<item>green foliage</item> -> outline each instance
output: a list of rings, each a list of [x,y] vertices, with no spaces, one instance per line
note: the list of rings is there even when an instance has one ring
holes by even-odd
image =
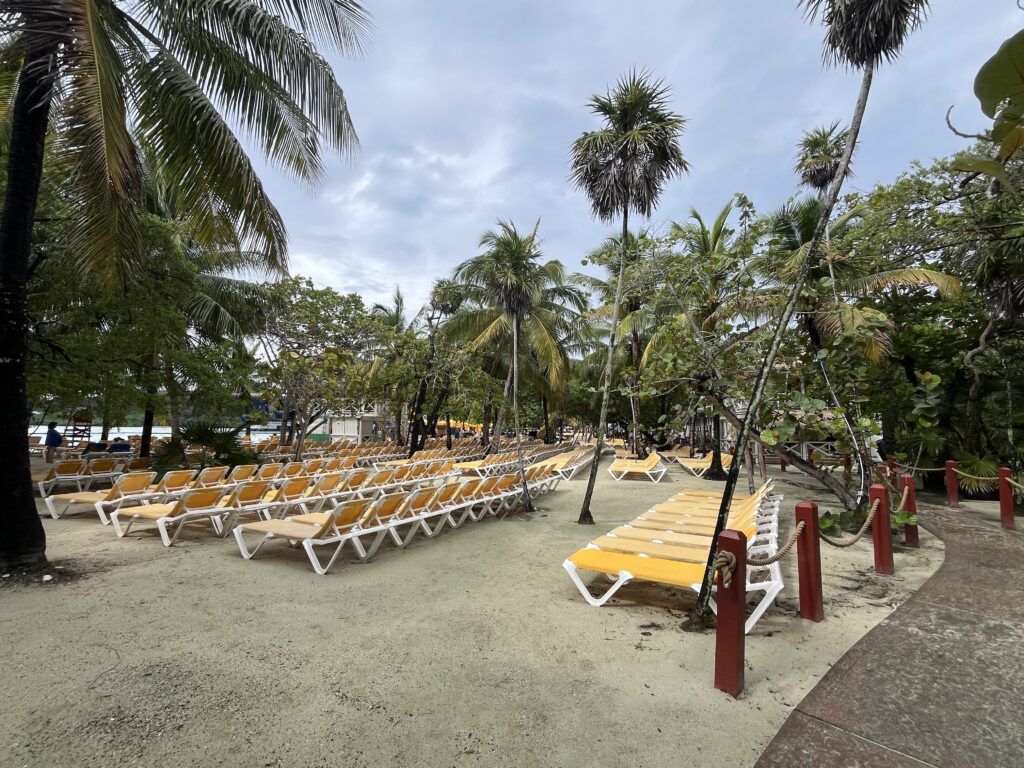
[[[152,455],[153,466],[158,471],[167,471],[173,469],[194,466],[204,467],[225,465],[231,467],[242,464],[256,464],[260,462],[259,455],[251,449],[243,447],[238,443],[238,437],[243,427],[228,428],[220,427],[211,422],[196,420],[182,425],[179,436],[155,448]]]

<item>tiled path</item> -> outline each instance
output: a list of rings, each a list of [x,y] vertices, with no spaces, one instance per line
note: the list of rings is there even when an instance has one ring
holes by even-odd
[[[912,597],[850,649],[796,708],[755,765],[759,768],[843,768],[895,768],[931,766],[949,768],[1024,766],[1024,532],[1024,519],[1017,517],[1018,531],[1002,531],[990,505],[965,503],[959,511],[932,506],[919,508],[920,524],[945,541],[945,561],[935,575]]]

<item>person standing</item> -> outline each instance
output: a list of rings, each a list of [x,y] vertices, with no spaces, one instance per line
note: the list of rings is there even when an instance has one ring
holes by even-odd
[[[62,445],[63,439],[61,434],[57,430],[57,422],[49,422],[47,431],[44,443],[45,447],[45,459],[47,463],[53,463],[56,449]]]

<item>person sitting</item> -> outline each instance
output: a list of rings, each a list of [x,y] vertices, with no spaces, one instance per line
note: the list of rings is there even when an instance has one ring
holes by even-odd
[[[45,459],[47,463],[54,463],[56,449],[62,445],[63,439],[61,433],[57,431],[57,422],[49,422],[47,431],[44,443],[45,447]]]

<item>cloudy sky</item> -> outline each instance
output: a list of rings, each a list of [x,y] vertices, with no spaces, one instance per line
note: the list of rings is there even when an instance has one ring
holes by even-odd
[[[682,142],[692,172],[670,185],[651,224],[685,219],[692,207],[714,214],[737,192],[744,192],[764,211],[794,194],[793,148],[804,129],[838,120],[848,122],[860,78],[821,64],[821,28],[804,20],[794,0],[516,0],[510,2],[365,0],[376,27],[365,58],[335,62],[363,146],[352,160],[331,159],[326,187],[312,193],[267,170],[264,177],[290,231],[292,270],[340,290],[361,292],[368,302],[385,301],[399,284],[411,308],[421,306],[433,281],[476,252],[480,234],[502,217],[528,228],[540,217],[544,253],[579,271],[581,258],[610,231],[591,217],[586,198],[568,184],[568,147],[581,132],[598,127],[585,102],[631,68],[648,69],[672,86],[672,107],[690,120]],[[909,41],[901,60],[876,76],[850,187],[862,190],[893,179],[915,159],[937,158],[964,146],[944,125],[945,109],[955,104],[954,122],[965,131],[985,126],[970,87],[977,69],[1024,21],[1014,0],[933,0],[931,18]]]

